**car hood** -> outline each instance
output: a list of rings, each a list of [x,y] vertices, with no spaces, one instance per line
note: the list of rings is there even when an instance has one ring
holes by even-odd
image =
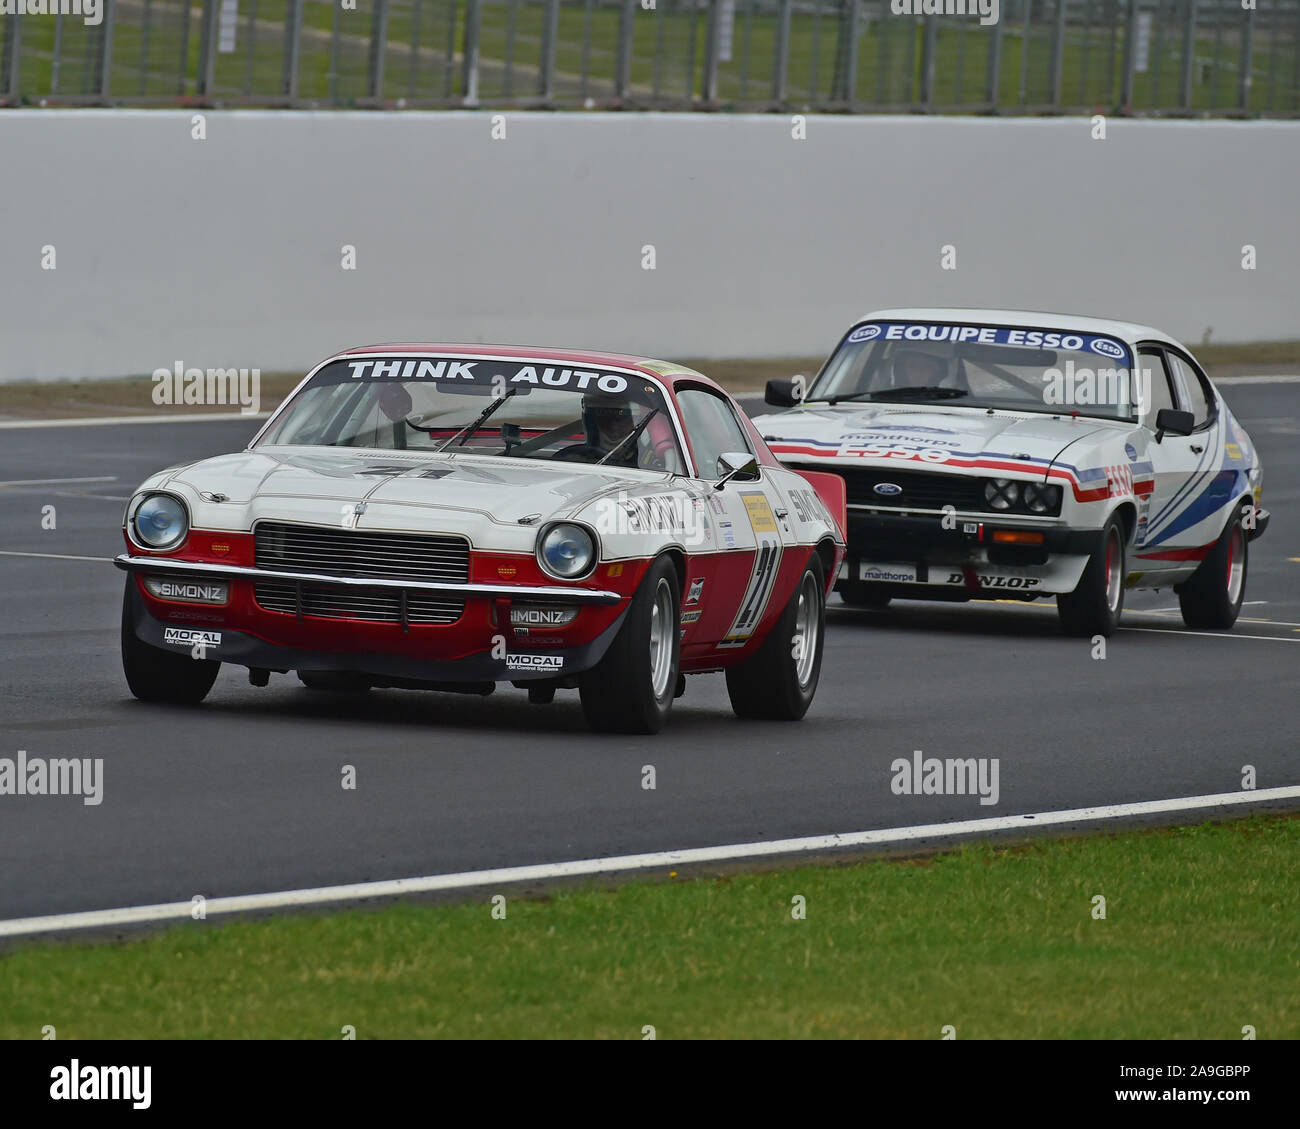
[[[606,492],[661,489],[671,476],[653,472],[460,454],[444,455],[290,447],[266,447],[212,458],[156,475],[143,488],[165,487],[185,496],[196,529],[248,530],[261,519],[336,524],[347,515],[349,527],[360,529],[433,530],[465,534],[474,543],[502,541],[490,529],[517,529],[530,544],[538,524],[551,518],[569,516]],[[363,501],[364,514],[350,517]]]
[[[1126,424],[1101,420],[1004,412],[975,409],[900,408],[896,405],[805,405],[790,411],[756,417],[754,421],[775,455],[783,461],[803,463],[810,459],[853,458],[856,465],[874,463],[896,465],[900,459],[913,459],[930,470],[961,472],[976,458],[1027,461],[1026,472],[1033,473],[1035,465],[1045,468],[1071,444],[1124,429]]]

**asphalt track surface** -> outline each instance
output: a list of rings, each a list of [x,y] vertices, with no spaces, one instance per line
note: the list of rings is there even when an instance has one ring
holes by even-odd
[[[351,700],[306,691],[291,674],[254,689],[242,668],[224,668],[206,704],[196,708],[148,706],[131,699],[120,671],[118,634],[123,575],[107,561],[121,550],[121,508],[140,480],[162,466],[240,448],[258,425],[241,421],[0,430],[0,755],[104,759],[103,802],[89,807],[78,797],[0,796],[0,919],[274,891],[1239,791],[1248,764],[1261,788],[1300,785],[1300,383],[1225,385],[1225,395],[1263,454],[1269,530],[1252,545],[1244,614],[1233,633],[1187,633],[1170,592],[1130,594],[1122,627],[1098,661],[1089,642],[1061,637],[1053,604],[897,602],[883,613],[847,609],[832,596],[819,693],[807,719],[796,724],[742,722],[731,715],[721,675],[692,677],[665,730],[655,738],[612,738],[588,733],[574,692],[561,692],[553,707],[529,706],[524,693],[505,687],[489,698],[384,690]],[[978,796],[894,795],[890,763],[918,749],[929,757],[998,757],[999,803],[981,806]],[[357,789],[340,787],[342,766],[356,766]],[[56,529],[42,529],[42,507],[55,506]],[[641,788],[645,765],[656,768],[657,788]]]

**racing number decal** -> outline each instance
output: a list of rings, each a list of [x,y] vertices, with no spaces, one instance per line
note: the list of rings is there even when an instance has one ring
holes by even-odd
[[[747,493],[740,495],[756,541],[754,566],[736,617],[719,647],[735,647],[744,645],[749,639],[760,621],[775,585],[781,554],[781,541],[775,517],[766,496],[761,493]]]

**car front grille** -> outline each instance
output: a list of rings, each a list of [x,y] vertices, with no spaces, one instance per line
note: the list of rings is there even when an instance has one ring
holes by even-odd
[[[469,581],[469,544],[463,537],[398,533],[262,522],[255,529],[255,567],[286,571],[393,580],[403,579],[458,583]]]
[[[469,576],[469,544],[463,537],[397,533],[262,522],[255,529],[255,566],[259,568],[345,577],[466,584]],[[368,589],[307,582],[265,581],[254,584],[255,601],[268,611],[328,619],[345,619],[408,624],[451,624],[464,613],[465,599],[457,595],[388,588]]]
[[[406,615],[401,614],[403,590],[380,589],[362,590],[303,583],[301,614],[305,617],[425,625],[443,625],[456,622],[464,612],[465,602],[462,598],[406,590]],[[295,615],[299,613],[297,584],[282,582],[261,582],[254,585],[256,602],[265,610]]]
[[[949,505],[960,511],[984,511],[988,509],[983,496],[984,480],[963,475],[930,473],[920,471],[888,468],[848,468],[806,465],[793,467],[797,469],[837,473],[845,479],[847,504],[897,510],[939,510]],[[875,492],[875,485],[888,483],[901,488],[901,492],[882,494]]]

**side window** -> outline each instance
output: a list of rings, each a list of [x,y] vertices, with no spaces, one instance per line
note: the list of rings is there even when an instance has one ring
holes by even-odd
[[[720,455],[727,452],[750,451],[751,447],[727,403],[716,395],[700,389],[687,388],[677,392],[677,399],[690,442],[695,454],[700,476],[707,479],[718,479],[717,460]]]
[[[1168,373],[1161,353],[1155,351],[1141,350],[1139,354],[1139,364],[1142,379],[1140,384],[1145,402],[1145,409],[1142,413],[1142,423],[1148,427],[1154,428],[1155,419],[1160,410],[1177,407],[1171,388]]]
[[[1209,422],[1214,411],[1212,398],[1205,386],[1203,379],[1190,362],[1170,351],[1167,355],[1174,371],[1180,378],[1188,398],[1188,410],[1192,411],[1198,428]]]

